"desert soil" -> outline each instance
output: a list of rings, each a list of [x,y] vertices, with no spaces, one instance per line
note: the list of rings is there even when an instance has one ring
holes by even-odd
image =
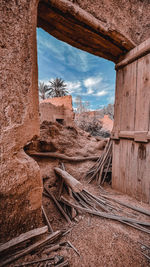
[[[44,196],[43,197],[43,205],[48,216],[50,222],[54,231],[64,229],[62,230],[71,230],[57,242],[70,241],[80,254],[80,257],[72,248],[66,247],[62,247],[59,251],[52,252],[47,256],[61,255],[65,257],[65,259],[69,259],[69,266],[76,267],[84,266],[85,267],[129,267],[127,266],[146,267],[150,264],[141,252],[143,252],[150,256],[145,248],[139,242],[150,245],[149,235],[124,224],[111,220],[101,218],[93,215],[83,214],[78,214],[72,225],[69,225],[56,207],[53,201]],[[53,150],[71,156],[81,156],[100,155],[102,152],[101,142],[90,136],[86,133],[76,128],[68,128],[57,124],[53,125],[47,123],[41,127],[41,140],[44,140],[52,144]],[[60,164],[60,160],[50,159],[44,159],[36,158],[37,161],[41,169],[41,173],[44,185],[46,182],[49,186],[51,191],[57,196],[60,181],[56,176],[53,169]],[[95,184],[87,184],[84,178],[85,173],[94,163],[90,161],[79,163],[64,163],[66,170],[77,179],[84,184],[85,188],[93,194],[100,196],[102,192],[100,188]],[[126,203],[127,203],[144,208],[150,211],[150,207],[146,204],[140,203],[136,200],[113,190],[110,185],[105,184],[103,188],[107,191],[105,193],[115,199],[118,199]],[[36,259],[46,257],[46,254],[43,252],[25,256],[9,266],[15,266],[15,264],[21,264],[21,262],[27,262]],[[128,209],[122,208],[129,213],[131,217],[138,216],[139,219],[149,221],[149,217]],[[42,264],[40,266],[47,266]]]

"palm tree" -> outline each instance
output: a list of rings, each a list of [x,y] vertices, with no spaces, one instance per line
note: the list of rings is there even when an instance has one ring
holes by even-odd
[[[48,95],[49,87],[48,86],[43,83],[45,82],[39,82],[39,86],[38,87],[39,91],[39,95],[42,100],[46,99]]]
[[[64,80],[61,79],[61,78],[57,78],[52,81],[49,81],[50,83],[48,94],[48,96],[53,97],[60,97],[64,96],[68,94],[68,90],[67,92],[66,87],[67,86],[64,81]]]

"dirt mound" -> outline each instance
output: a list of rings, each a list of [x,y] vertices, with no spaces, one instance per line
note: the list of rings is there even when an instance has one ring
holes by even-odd
[[[100,155],[101,151],[104,147],[106,143],[106,140],[102,141],[98,140],[90,135],[90,134],[86,132],[75,126],[74,127],[68,126],[64,126],[56,122],[57,123],[53,123],[45,121],[41,124],[40,131],[40,141],[43,142],[51,143],[52,146],[55,147],[55,151],[62,153],[69,156],[84,156],[84,157],[92,155]]]
[[[106,144],[107,139],[97,139],[93,137],[88,133],[80,129],[75,126],[64,126],[56,122],[55,123],[51,122],[44,121],[41,125],[40,130],[40,138],[36,139],[31,142],[25,147],[25,150],[28,154],[28,151],[45,152],[57,152],[69,157],[91,157],[100,156]],[[50,181],[55,183],[56,178],[54,173],[53,168],[59,166],[60,160],[56,158],[53,159],[44,157],[44,158],[36,156],[34,157],[40,166],[42,178],[50,178]],[[78,177],[84,176],[87,169],[93,165],[93,160],[87,160],[84,162],[80,162],[72,164],[68,163],[66,164],[72,168],[76,171],[76,168],[78,168]]]

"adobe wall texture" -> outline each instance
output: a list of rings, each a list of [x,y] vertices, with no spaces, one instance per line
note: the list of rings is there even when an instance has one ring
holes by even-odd
[[[96,0],[67,0],[78,5],[84,10],[85,10],[101,21],[104,26],[109,30],[113,30],[120,31],[123,35],[128,37],[137,45],[149,38],[150,34],[150,0],[134,0],[130,1],[122,0],[100,0],[102,1]]]
[[[35,136],[39,134],[38,90],[36,55],[36,26],[37,16],[36,12],[37,0],[5,1],[1,1],[1,12],[0,16],[2,20],[2,27],[0,28],[2,36],[0,46],[0,58],[2,74],[1,79],[1,88],[0,93],[1,103],[1,119],[0,117],[1,134],[0,140],[1,146],[1,170],[0,193],[0,239],[15,236],[19,233],[23,232],[39,225],[41,221],[41,204],[42,186],[40,178],[40,171],[36,162],[24,153],[23,146]]]

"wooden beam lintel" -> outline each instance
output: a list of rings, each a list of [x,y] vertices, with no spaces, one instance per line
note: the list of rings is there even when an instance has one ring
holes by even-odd
[[[126,139],[131,139],[135,141],[136,142],[142,142],[146,143],[150,141],[150,130],[149,132],[147,131],[115,131],[117,132],[112,132],[111,137],[111,139],[115,140]]]

